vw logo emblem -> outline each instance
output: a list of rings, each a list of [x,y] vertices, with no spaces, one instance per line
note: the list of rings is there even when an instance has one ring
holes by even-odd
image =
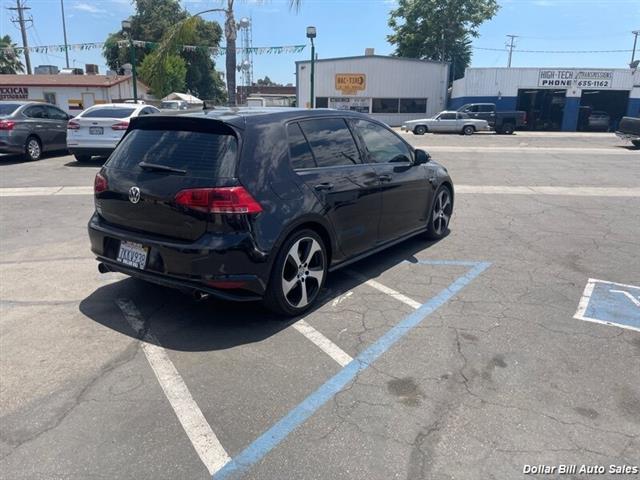
[[[139,202],[141,197],[140,190],[137,186],[134,186],[129,189],[128,197],[131,203],[136,204]]]

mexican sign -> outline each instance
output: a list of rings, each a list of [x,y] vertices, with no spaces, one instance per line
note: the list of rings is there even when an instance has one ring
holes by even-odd
[[[335,89],[341,91],[345,95],[354,94],[358,91],[364,90],[366,86],[366,75],[364,74],[340,73],[335,75]]]
[[[541,69],[539,72],[538,87],[561,88],[583,88],[606,89],[612,88],[613,71],[595,70],[585,70],[573,69],[569,70],[557,69]]]
[[[0,100],[27,100],[29,93],[28,87],[18,87],[10,86],[8,87],[0,86]]]

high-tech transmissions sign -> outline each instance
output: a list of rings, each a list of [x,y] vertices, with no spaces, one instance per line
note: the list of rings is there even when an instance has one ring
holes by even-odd
[[[608,89],[612,88],[613,71],[595,70],[583,70],[577,69],[573,70],[550,69],[539,70],[538,87],[557,88],[575,88],[598,89]]]

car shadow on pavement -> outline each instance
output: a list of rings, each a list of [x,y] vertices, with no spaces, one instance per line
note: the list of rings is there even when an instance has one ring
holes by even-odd
[[[299,318],[287,318],[276,315],[265,309],[260,302],[233,302],[209,298],[198,302],[190,296],[178,291],[131,278],[126,278],[99,288],[80,302],[79,309],[84,315],[96,322],[120,333],[138,339],[147,332],[151,334],[144,340],[155,342],[168,349],[180,351],[211,351],[228,349],[236,346],[263,341],[295,323]],[[420,237],[415,237],[349,266],[348,270],[358,272],[358,278],[340,270],[330,274],[321,295],[320,300],[314,310],[318,310],[335,298],[405,261],[416,262],[415,254],[435,244]],[[136,305],[145,324],[145,332],[136,332],[126,320],[115,303],[119,299],[129,299]]]
[[[81,162],[75,160],[65,163],[64,166],[69,167],[90,167],[94,168],[103,165],[109,157],[94,157],[90,160]]]
[[[6,166],[24,163],[33,163],[35,164],[40,161],[50,158],[68,155],[68,152],[64,150],[60,151],[49,151],[42,153],[42,155],[39,159],[32,162],[26,160],[23,154],[0,154],[0,166]]]

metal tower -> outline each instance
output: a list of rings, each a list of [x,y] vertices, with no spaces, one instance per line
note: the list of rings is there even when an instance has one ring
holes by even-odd
[[[242,49],[241,61],[237,68],[241,74],[242,84],[245,88],[244,95],[240,102],[245,103],[247,97],[249,93],[249,89],[253,84],[253,55],[251,49],[253,44],[252,39],[252,19],[249,17],[242,17],[238,24],[238,29],[240,30],[240,34]]]

